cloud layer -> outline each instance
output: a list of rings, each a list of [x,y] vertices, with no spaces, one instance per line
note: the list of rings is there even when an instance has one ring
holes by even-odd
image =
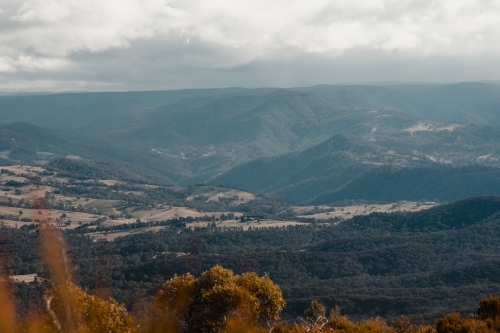
[[[494,64],[500,53],[500,1],[431,0],[311,0],[307,1],[179,0],[0,0],[0,90],[113,90],[224,86],[284,86],[347,82],[386,81],[431,81],[500,80],[500,69]]]

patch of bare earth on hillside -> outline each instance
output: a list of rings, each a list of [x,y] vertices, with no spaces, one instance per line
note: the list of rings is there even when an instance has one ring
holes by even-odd
[[[88,234],[94,241],[101,240],[114,241],[116,238],[121,237],[129,236],[130,235],[143,233],[150,232],[157,232],[163,229],[165,229],[165,226],[153,226],[155,227],[151,227],[135,229],[125,231],[109,232],[97,232]]]
[[[326,206],[309,206],[308,208],[317,209],[323,208],[322,209],[326,210],[326,207],[332,211],[328,211],[312,214],[304,214],[308,212],[303,213],[299,217],[308,218],[323,219],[325,220],[338,218],[336,219],[346,220],[359,215],[367,215],[375,212],[379,213],[402,212],[416,212],[434,207],[437,203],[431,202],[422,203],[418,202],[404,201],[402,202],[383,204],[360,204],[356,205],[332,207]]]
[[[198,218],[206,216],[213,216],[218,219],[222,214],[227,214],[231,212],[202,212],[198,211],[185,207],[170,207],[168,208],[157,208],[133,211],[132,213],[134,216],[142,221],[162,221],[177,218],[184,218],[189,217]],[[236,216],[241,216],[241,213],[235,213]]]
[[[31,222],[16,221],[8,219],[0,219],[0,225],[16,228],[25,225],[39,224],[39,221],[45,220],[50,225],[58,226],[58,221],[60,219],[61,227],[65,229],[72,229],[77,227],[82,224],[90,223],[103,216],[79,212],[71,212],[52,209],[46,209],[42,210],[34,209],[30,209],[14,207],[0,206],[0,215],[9,216],[17,216],[21,218],[28,218],[32,220]],[[135,222],[135,220],[127,220],[118,220],[121,224],[129,222]],[[64,222],[69,222],[69,224],[65,226]],[[65,218],[61,218],[64,214]]]
[[[242,190],[211,186],[200,186],[194,188],[193,193],[186,200],[195,200],[201,196],[205,197],[205,202],[224,200],[230,200],[234,201],[234,204],[244,203],[255,199],[254,194]]]
[[[21,282],[30,283],[35,281],[35,278],[39,275],[36,273],[32,273],[34,274],[15,275],[10,276],[10,277],[13,281],[18,283]]]
[[[225,228],[232,229],[230,228],[241,229],[245,231],[251,227],[253,229],[282,227],[300,225],[304,225],[308,223],[306,223],[291,221],[267,220],[242,222],[239,220],[230,220],[215,222],[215,227],[220,228]],[[212,222],[207,222],[202,221],[198,222],[189,223],[188,227],[192,229],[199,228],[206,228],[212,226]]]
[[[435,132],[447,131],[451,132],[453,131],[461,125],[457,124],[451,124],[444,126],[437,126],[436,124],[426,123],[419,123],[414,125],[403,130],[404,132],[408,132],[413,136],[414,133],[419,132],[426,132],[437,131]]]

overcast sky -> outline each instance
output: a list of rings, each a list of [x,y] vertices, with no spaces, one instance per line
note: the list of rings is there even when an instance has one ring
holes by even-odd
[[[0,91],[140,90],[209,87],[305,86],[319,84],[378,82],[448,82],[482,80],[500,80],[500,0],[301,0],[209,0],[0,0]]]

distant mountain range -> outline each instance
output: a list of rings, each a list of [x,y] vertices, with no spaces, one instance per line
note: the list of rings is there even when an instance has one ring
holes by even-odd
[[[372,108],[383,108],[400,111],[405,113],[435,121],[457,123],[475,123],[485,125],[500,126],[500,83],[465,82],[453,84],[408,84],[377,86],[357,85],[330,86],[326,85],[303,88],[295,88],[301,91],[310,91],[323,98],[333,105],[349,107]]]
[[[237,96],[251,96],[260,95],[281,90],[277,88],[255,89],[229,88],[225,89],[195,89],[160,91],[129,92],[74,93],[40,94],[0,96],[0,123],[21,122],[28,122],[35,125],[58,129],[75,131],[81,134],[98,134],[142,126],[154,121],[163,114],[156,114],[154,110],[165,110],[156,106],[172,104],[179,101],[198,99],[200,104],[214,98],[223,100],[228,97],[233,99]],[[436,121],[455,123],[472,123],[500,127],[500,83],[489,83],[467,82],[454,84],[407,84],[378,86],[362,85],[323,85],[288,89],[294,91],[312,93],[315,97],[332,106],[354,109],[359,108],[389,109]]]
[[[171,103],[186,98],[195,98],[229,93],[242,90],[238,88],[231,88],[227,89],[204,89],[134,92],[69,93],[34,95],[22,95],[0,96],[0,123],[27,122],[39,126],[74,132],[86,135],[98,135],[116,130],[122,130],[126,128],[138,126],[144,123],[154,122],[156,118],[155,112],[148,112],[150,107]]]
[[[220,89],[114,93],[79,93],[46,95],[0,96],[0,153],[0,163],[45,163],[66,156],[116,163],[167,178],[182,185],[206,182],[237,186],[270,193],[299,202],[324,203],[346,199],[383,200],[426,198],[430,199],[451,200],[478,194],[500,194],[490,189],[495,184],[500,160],[500,84],[465,83],[445,85],[343,86],[321,86],[287,89],[268,88],[260,89]],[[433,190],[423,190],[417,185],[431,183]],[[462,184],[460,188],[446,187],[445,183]],[[481,179],[489,180],[483,187]],[[469,180],[460,183],[461,176]]]
[[[209,183],[237,186],[251,190],[265,192],[297,202],[305,202],[313,204],[324,204],[349,199],[383,201],[414,200],[422,199],[448,201],[479,195],[500,195],[500,168],[475,165],[452,166],[454,163],[437,163],[422,153],[406,155],[393,149],[388,150],[371,142],[365,142],[337,135],[321,144],[297,153],[290,153],[276,157],[259,159],[242,164],[215,178]],[[454,149],[457,156],[460,144],[454,146],[448,144],[449,149]],[[481,143],[476,146],[481,150]]]

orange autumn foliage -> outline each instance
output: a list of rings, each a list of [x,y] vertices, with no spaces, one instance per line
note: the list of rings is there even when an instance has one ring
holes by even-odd
[[[243,324],[249,329],[249,327],[269,326],[275,321],[279,319],[280,313],[285,304],[282,294],[281,289],[272,282],[268,276],[260,277],[255,273],[245,273],[241,275],[236,275],[231,271],[220,266],[215,266],[205,272],[197,279],[189,274],[177,276],[166,282],[156,297],[155,304],[164,314],[165,318],[173,318],[179,330],[186,330],[190,332],[223,332],[228,326],[232,331]]]

